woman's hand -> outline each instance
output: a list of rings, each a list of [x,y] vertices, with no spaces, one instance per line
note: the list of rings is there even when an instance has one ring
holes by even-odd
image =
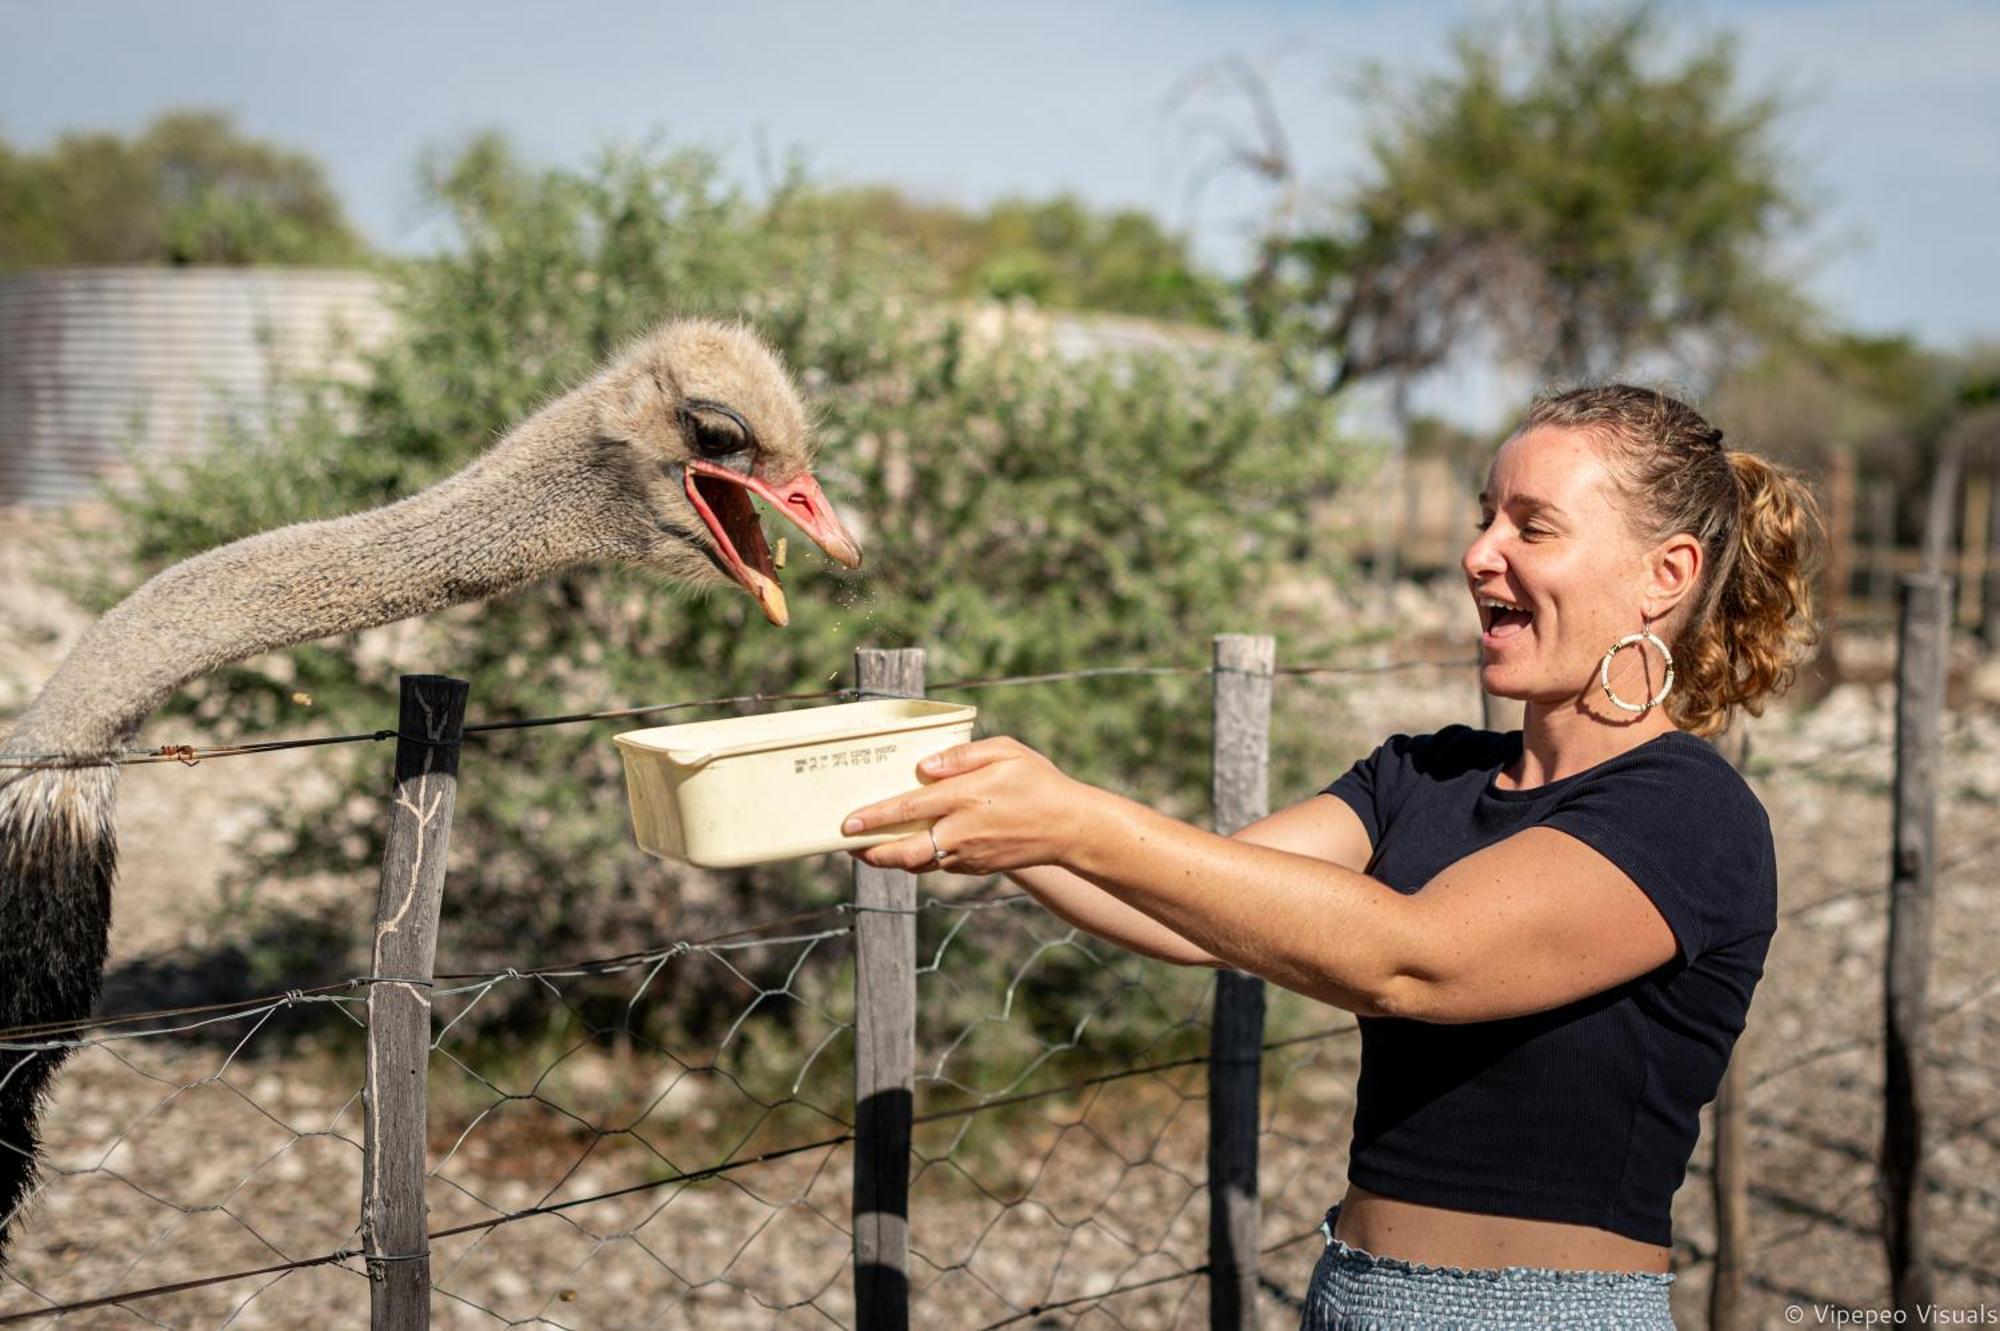
[[[854,835],[905,822],[936,819],[928,834],[923,832],[849,853],[869,865],[921,872],[942,868],[958,874],[987,874],[1057,862],[1087,818],[1086,807],[1096,789],[1064,775],[1050,760],[1010,737],[994,737],[947,749],[920,762],[917,774],[928,783],[917,791],[859,809],[844,822],[843,834]],[[945,853],[942,863],[934,857],[933,839]]]

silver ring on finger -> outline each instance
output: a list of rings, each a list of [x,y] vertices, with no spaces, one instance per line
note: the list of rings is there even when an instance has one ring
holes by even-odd
[[[932,859],[934,864],[941,866],[947,854],[946,850],[939,845],[934,829],[927,828],[927,833],[933,847],[933,854]]]

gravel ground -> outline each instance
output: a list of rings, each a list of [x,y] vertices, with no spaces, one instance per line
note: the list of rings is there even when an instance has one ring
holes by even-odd
[[[1892,643],[1881,637],[1843,641],[1847,682],[1813,709],[1783,707],[1753,725],[1752,779],[1778,830],[1783,917],[1739,1054],[1751,1081],[1752,1324],[1783,1326],[1788,1302],[1881,1311],[1889,1299],[1873,1166],[1881,1133],[1881,981],[1888,877]],[[190,1039],[99,1042],[68,1063],[46,1118],[51,1178],[17,1231],[0,1313],[294,1260],[357,1246],[361,1079],[349,1042],[283,1031],[305,1011],[285,1008]],[[1178,1275],[1202,1260],[1206,1226],[1203,1070],[1192,1066],[1110,1083],[1080,1098],[1040,1101],[984,1135],[950,1122],[920,1126],[912,1207],[916,1316],[934,1326],[1205,1326],[1204,1282]],[[688,1184],[671,1184],[433,1243],[438,1326],[799,1327],[850,1324],[850,1157],[835,1144]],[[665,1054],[595,1046],[526,1072],[441,1059],[433,1074],[433,1229],[622,1188],[713,1162],[716,1141],[740,1156],[840,1135],[845,1106],[786,1105],[759,1117],[727,1078],[696,1076]],[[1967,654],[1958,659],[1947,733],[1931,981],[1930,1208],[1942,1308],[2000,1310],[2000,970],[1990,860],[2000,788],[2000,677]],[[228,941],[218,894],[234,845],[266,802],[287,798],[313,779],[312,751],[126,772],[118,812],[124,867],[112,946],[114,972],[168,964]],[[1353,1037],[1336,1035],[1271,1055],[1262,1143],[1266,1243],[1267,1325],[1284,1325],[1320,1247],[1310,1229],[1340,1192],[1355,1073]],[[69,1314],[75,1327],[365,1326],[370,1282],[351,1261]],[[1325,734],[1334,771],[1369,737],[1476,717],[1477,695],[1464,671],[1426,670],[1282,683],[1277,723]],[[78,615],[32,580],[35,553],[51,550],[46,523],[0,521],[0,724],[24,703],[85,626]],[[1676,1204],[1676,1318],[1704,1326],[1713,1232],[1706,1133]],[[1398,625],[1398,655],[1432,654],[1464,615],[1459,593],[1402,586],[1389,607],[1346,609]],[[944,1070],[987,1089],[1062,1079],[1046,1045],[1025,1037],[997,1064]],[[1046,918],[1020,930],[1019,975],[1047,962],[1063,934]],[[1177,1013],[1185,984],[1135,965],[1132,997]],[[1272,1010],[1288,1030],[1346,1026],[1347,1016],[1285,997]],[[1023,1026],[1024,1013],[995,991],[987,1020]],[[822,951],[801,966],[800,989],[837,970]],[[959,1030],[925,1028],[924,1048],[942,1059]],[[324,883],[309,889],[373,896],[373,883]],[[1084,1298],[1116,1286],[1142,1287],[1098,1304]],[[1001,927],[975,912],[965,928]]]

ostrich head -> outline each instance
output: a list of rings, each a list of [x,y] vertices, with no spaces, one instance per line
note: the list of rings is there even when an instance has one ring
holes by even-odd
[[[668,324],[628,348],[599,379],[597,428],[593,442],[605,466],[618,470],[635,508],[623,515],[628,559],[692,586],[741,585],[773,624],[783,626],[789,617],[777,570],[751,498],[760,497],[836,561],[852,568],[862,557],[809,470],[817,448],[804,406],[778,358],[747,329],[692,319]]]

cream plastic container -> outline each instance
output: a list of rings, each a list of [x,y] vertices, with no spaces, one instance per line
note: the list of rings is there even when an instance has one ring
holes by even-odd
[[[647,854],[710,868],[738,867],[878,844],[928,828],[929,820],[900,824],[857,837],[841,834],[840,825],[857,808],[921,787],[914,767],[924,756],[970,740],[977,707],[918,699],[882,699],[643,729],[613,736],[623,758],[636,841]]]

